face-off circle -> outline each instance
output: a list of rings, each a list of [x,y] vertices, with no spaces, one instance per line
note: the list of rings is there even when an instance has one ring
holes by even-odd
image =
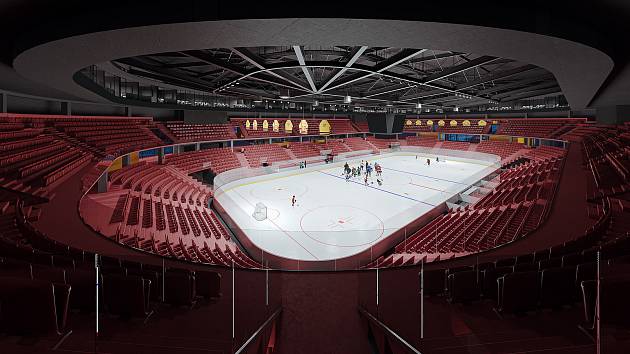
[[[317,242],[331,246],[344,247],[356,247],[372,243],[381,238],[384,232],[384,223],[378,216],[366,210],[350,206],[342,205],[329,205],[319,207],[309,211],[303,215],[300,221],[300,226],[303,232],[310,238]],[[346,233],[353,236],[351,237],[345,237]]]

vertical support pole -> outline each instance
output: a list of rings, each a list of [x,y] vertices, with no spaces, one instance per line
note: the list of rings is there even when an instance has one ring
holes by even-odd
[[[234,262],[232,259],[232,345],[233,349],[234,347],[235,333],[235,271]]]
[[[600,310],[600,297],[601,285],[600,283],[601,279],[600,266],[601,258],[601,253],[599,250],[597,253],[597,279],[596,284],[597,288],[596,295],[595,321],[596,339],[596,353],[601,354],[601,333]]]
[[[233,153],[234,149],[234,141],[232,140],[230,140],[230,148],[232,151]]]
[[[163,257],[162,262],[162,301],[164,304],[165,300],[165,261]]]
[[[71,102],[61,102],[61,114],[68,116],[72,115],[72,113]]]
[[[268,308],[269,304],[269,277],[268,270],[269,272],[268,266],[266,270],[265,268],[266,279],[265,296],[265,304]]]
[[[420,284],[420,339],[424,339],[424,257],[421,262]]]
[[[377,265],[376,272],[376,313],[378,319],[379,317],[379,277],[379,269]]]
[[[99,324],[99,303],[100,281],[100,274],[99,255],[95,252],[94,259],[95,264],[96,282],[96,297],[95,295],[96,301],[96,310],[95,315],[96,313],[95,332],[96,336],[98,339],[100,329]]]

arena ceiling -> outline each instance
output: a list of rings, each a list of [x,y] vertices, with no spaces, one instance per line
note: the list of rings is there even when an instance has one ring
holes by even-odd
[[[630,47],[625,44],[624,35],[630,28],[630,6],[624,0],[605,0],[581,2],[545,1],[510,2],[492,1],[477,3],[453,0],[449,2],[410,2],[388,3],[320,2],[308,5],[308,10],[291,2],[257,3],[245,4],[224,0],[136,1],[79,1],[13,0],[0,3],[0,31],[5,35],[0,47],[0,89],[69,100],[108,102],[70,81],[75,73],[90,65],[114,63],[135,73],[184,86],[201,84],[200,90],[231,95],[280,96],[281,90],[287,88],[293,100],[342,102],[347,95],[356,103],[406,105],[423,101],[427,105],[464,107],[475,100],[503,101],[553,92],[556,83],[572,108],[630,103]],[[538,67],[466,88],[467,82],[479,82],[528,67]],[[190,56],[196,53],[228,64],[227,68]],[[392,66],[398,53],[404,56],[425,49],[425,51]],[[343,69],[354,52],[365,48],[350,68]],[[301,51],[305,64],[300,64],[296,47]],[[191,79],[184,85],[177,80],[180,76]],[[238,55],[239,48],[256,56]],[[329,79],[342,71],[332,82],[322,89]],[[212,33],[223,36],[222,41],[212,37]]]
[[[213,93],[218,95],[256,100],[275,99],[313,104],[350,104],[364,106],[375,106],[451,108],[510,101],[559,93],[561,89],[551,73],[539,67],[500,57],[442,50],[360,46],[326,46],[288,46],[244,47],[201,49],[143,55],[115,60],[113,64],[128,74],[161,82],[172,86]]]

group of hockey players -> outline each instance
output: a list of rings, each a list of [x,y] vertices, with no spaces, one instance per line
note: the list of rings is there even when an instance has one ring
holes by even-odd
[[[377,184],[381,187],[383,183],[382,176],[382,169],[381,165],[376,162],[372,164],[367,161],[363,161],[357,166],[351,166],[346,162],[342,173],[345,177],[346,181],[349,182],[354,178],[362,179],[365,185],[374,184],[372,176],[373,172],[375,175]]]

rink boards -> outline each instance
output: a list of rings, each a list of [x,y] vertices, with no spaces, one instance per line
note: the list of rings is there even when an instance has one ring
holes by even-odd
[[[233,172],[228,182],[221,185],[215,190],[214,205],[251,257],[277,268],[290,269],[353,269],[368,262],[399,242],[405,237],[447,209],[445,203],[499,168],[499,158],[494,155],[439,149],[403,148],[403,151],[358,157],[329,164],[310,165],[304,169],[251,169],[242,172],[242,178]],[[372,164],[377,161],[382,167],[382,185],[378,185],[374,171],[366,186],[363,174],[347,182],[343,174],[343,165],[357,166],[365,159]],[[267,206],[267,219],[258,222],[252,215],[258,202]],[[294,195],[297,201],[294,207],[290,202]],[[427,157],[432,161],[430,167],[426,163]]]

